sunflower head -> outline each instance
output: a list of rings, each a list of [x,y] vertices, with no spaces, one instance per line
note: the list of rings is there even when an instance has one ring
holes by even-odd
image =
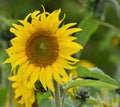
[[[19,20],[20,24],[13,24],[13,27],[9,30],[17,36],[15,38],[11,40],[12,46],[6,50],[9,56],[9,58],[4,62],[7,63],[11,63],[12,67],[13,74],[16,75],[19,71],[21,75],[22,74],[21,78],[23,78],[25,83],[27,83],[28,87],[34,87],[36,81],[40,81],[45,90],[46,89],[48,88],[53,91],[54,91],[52,79],[59,83],[62,84],[69,80],[69,78],[65,70],[66,69],[71,69],[75,68],[73,66],[78,60],[72,57],[71,55],[72,55],[79,51],[83,48],[80,44],[73,42],[77,38],[72,36],[72,34],[81,30],[80,28],[73,28],[71,27],[77,24],[75,23],[64,24],[66,25],[60,26],[64,19],[65,18],[59,19],[59,16],[61,12],[61,10],[56,10],[51,13],[46,12],[43,8],[43,12],[37,11],[35,11],[27,16],[26,16],[24,20]],[[16,73],[16,68],[19,66],[19,67]]]

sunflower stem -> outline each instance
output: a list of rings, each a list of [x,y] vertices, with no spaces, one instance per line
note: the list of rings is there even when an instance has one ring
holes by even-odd
[[[54,86],[55,90],[54,94],[55,102],[55,107],[60,107],[60,88],[58,83],[54,80]]]

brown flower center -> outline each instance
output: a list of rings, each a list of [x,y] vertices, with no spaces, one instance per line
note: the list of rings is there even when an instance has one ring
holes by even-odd
[[[57,39],[53,36],[42,34],[37,33],[33,35],[28,39],[26,46],[26,54],[31,63],[32,63],[36,66],[47,67],[45,66],[50,65],[54,62],[55,62],[58,56],[59,46],[58,48],[58,43]]]

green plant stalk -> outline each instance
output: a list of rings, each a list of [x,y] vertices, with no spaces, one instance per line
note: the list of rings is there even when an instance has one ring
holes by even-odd
[[[101,21],[96,21],[102,25],[115,30],[119,32],[120,32],[120,29],[117,27],[105,22]]]
[[[64,102],[65,96],[67,92],[67,88],[66,90],[64,90],[62,99],[62,103],[61,107],[65,106],[64,105]]]
[[[54,80],[54,88],[55,90],[54,95],[55,103],[55,107],[60,107],[60,88],[58,83]]]

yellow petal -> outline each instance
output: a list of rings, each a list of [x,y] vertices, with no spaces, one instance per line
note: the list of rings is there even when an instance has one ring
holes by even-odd
[[[36,19],[37,15],[41,12],[39,11],[34,11],[31,15],[32,18],[35,19]]]
[[[52,70],[53,74],[53,76],[56,82],[60,83],[58,84],[63,84],[61,78],[57,69],[57,68],[56,64],[53,64],[52,67],[53,72]]]
[[[77,24],[75,23],[71,23],[67,24],[58,29],[55,35],[57,37],[62,37],[67,35],[64,35],[64,34],[68,28],[73,26]]]
[[[29,63],[27,60],[25,63],[21,64],[18,70],[18,74],[17,72],[18,75],[17,75],[20,79],[22,75],[22,77],[25,75],[23,75],[26,71],[28,67]]]
[[[33,86],[34,86],[35,82],[37,81],[40,74],[40,67],[35,67],[35,69],[32,73],[30,77],[30,85]]]
[[[25,17],[24,21],[28,21],[28,19],[31,15],[31,13],[29,14]]]
[[[62,78],[61,78],[64,83],[66,83],[69,79],[69,78],[65,70],[64,71],[64,67],[63,69],[60,65],[57,65],[57,68],[59,69],[57,69],[59,73],[59,76],[60,74]]]
[[[72,28],[70,29],[69,29],[64,32],[64,36],[68,36],[76,32],[81,31],[81,29],[79,28]]]
[[[25,80],[24,81],[26,86],[29,80],[29,76],[30,76],[33,71],[34,73],[35,66],[33,64],[29,64],[27,67],[27,68],[24,73],[23,77]]]
[[[47,85],[49,89],[53,92],[54,92],[53,82],[53,78],[52,69],[50,66],[47,66],[46,69],[47,81]]]
[[[63,54],[64,53],[68,55],[71,55],[81,50],[82,49],[84,48],[80,45],[76,43],[72,42],[67,42],[69,43],[64,42],[61,42],[60,45],[60,54]]]
[[[45,90],[47,90],[47,85],[46,87],[47,83],[46,79],[47,80],[46,72],[44,68],[42,66],[40,73],[40,78],[39,76],[40,81],[42,84]]]
[[[23,30],[24,29],[23,26],[16,24],[12,24],[13,27],[18,30]]]

